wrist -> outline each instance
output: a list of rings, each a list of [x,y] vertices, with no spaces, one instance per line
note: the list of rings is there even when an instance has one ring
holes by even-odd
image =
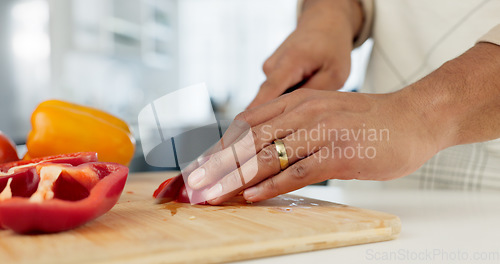
[[[357,39],[362,29],[364,18],[362,5],[359,0],[304,0],[300,10],[301,14],[299,17],[297,27],[300,27],[312,20],[318,19],[329,22],[331,23],[320,23],[330,28],[332,24],[337,24],[349,30],[353,42]]]
[[[402,113],[406,113],[413,121],[414,128],[422,142],[427,142],[435,153],[454,145],[457,145],[457,127],[455,117],[456,115],[450,106],[453,99],[453,94],[449,91],[451,90],[443,87],[450,85],[444,81],[449,73],[442,67],[434,73],[398,92],[401,96]],[[439,72],[440,77],[435,79],[436,72]]]
[[[448,62],[421,80],[400,91],[404,96],[407,104],[423,126],[429,137],[439,150],[452,146],[490,140],[500,137],[500,91],[499,87],[500,79],[500,47],[489,43],[479,43],[459,57]]]

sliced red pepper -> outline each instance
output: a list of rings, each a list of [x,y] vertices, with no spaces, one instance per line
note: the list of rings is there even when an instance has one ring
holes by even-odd
[[[85,163],[98,161],[96,152],[78,152],[80,153],[65,154],[45,157],[27,160],[23,160],[5,163],[0,164],[0,172],[7,173],[11,168],[18,167],[30,167],[30,164],[34,166],[38,164],[49,162],[54,163],[63,163],[70,164],[76,166]]]
[[[110,210],[117,202],[124,187],[128,173],[128,168],[119,164],[96,162],[82,164],[78,166],[68,164],[44,163],[19,171],[7,176],[0,176],[0,200],[0,225],[19,233],[42,232],[57,232],[72,229],[98,217]]]
[[[164,203],[173,201],[183,203],[190,203],[189,197],[183,178],[181,174],[168,179],[161,184],[154,192],[153,197],[157,199],[158,203]],[[203,202],[198,204],[208,205],[208,202]]]
[[[179,194],[182,187],[184,187],[184,181],[181,174],[177,176],[172,178],[168,179],[161,184],[160,185],[155,191],[153,195],[154,198],[158,199],[159,204],[160,203],[164,203],[176,200],[177,199]]]

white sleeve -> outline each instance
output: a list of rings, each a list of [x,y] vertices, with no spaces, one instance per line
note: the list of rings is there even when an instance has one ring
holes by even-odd
[[[297,18],[300,17],[302,10],[302,5],[303,7],[304,0],[298,0],[297,7]]]
[[[487,42],[492,43],[498,45],[500,45],[500,24],[496,26],[487,33],[480,38],[479,39],[477,42]]]

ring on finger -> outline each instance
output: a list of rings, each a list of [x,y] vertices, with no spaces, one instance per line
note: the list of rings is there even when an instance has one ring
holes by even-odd
[[[278,153],[279,163],[280,161],[280,167],[282,171],[286,169],[289,165],[288,157],[286,152],[286,148],[282,140],[278,139],[274,141],[275,146]]]

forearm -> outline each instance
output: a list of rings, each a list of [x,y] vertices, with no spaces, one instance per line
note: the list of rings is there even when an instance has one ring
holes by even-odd
[[[441,67],[420,81],[401,91],[422,122],[428,129],[429,134],[436,143],[438,150],[457,145],[492,140],[500,137],[500,46],[487,43],[479,43],[459,57],[446,63]]]
[[[331,23],[324,23],[330,21],[333,23],[343,23],[348,25],[353,41],[359,34],[363,24],[363,11],[360,3],[356,0],[304,0],[302,7],[301,14],[299,18],[297,27],[307,27],[313,20],[322,20],[325,26],[331,25]]]

